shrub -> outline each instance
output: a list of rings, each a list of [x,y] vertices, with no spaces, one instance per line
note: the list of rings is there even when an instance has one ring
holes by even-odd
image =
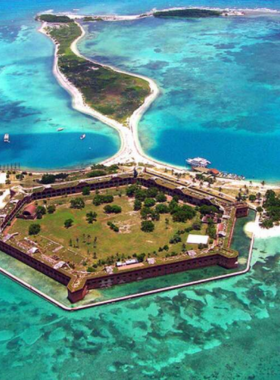
[[[133,185],[131,185],[126,188],[126,195],[130,197],[134,196],[136,191],[139,189],[139,186],[135,184]]]
[[[146,198],[144,202],[145,207],[153,207],[155,204],[156,203],[154,199],[152,198]]]
[[[86,219],[89,224],[92,224],[94,220],[95,221],[96,221],[97,215],[97,213],[95,212],[90,212],[86,214]]]
[[[113,213],[118,214],[116,213],[121,213],[122,210],[120,206],[116,205],[106,205],[104,208],[104,212],[107,213]]]
[[[90,187],[86,186],[88,187],[84,187],[82,191],[82,194],[85,196],[90,195]]]
[[[41,230],[41,226],[38,224],[31,224],[29,227],[29,235],[37,235]]]
[[[158,193],[156,197],[156,201],[160,203],[166,202],[167,198],[165,194],[163,192],[159,192],[161,193]]]
[[[98,206],[105,203],[109,203],[113,202],[114,198],[113,195],[102,195],[98,194],[94,196],[93,203],[96,206]]]
[[[134,211],[136,211],[141,210],[142,204],[140,200],[136,199],[135,198],[134,207]]]
[[[144,232],[153,232],[155,227],[153,222],[151,221],[142,221],[141,226],[141,230]]]
[[[169,207],[167,205],[163,204],[157,204],[155,208],[156,212],[160,214],[169,213]]]
[[[155,187],[150,187],[152,188],[148,188],[146,192],[147,193],[147,197],[154,198],[156,197],[158,193],[158,189]]]
[[[75,198],[70,201],[70,207],[76,209],[81,209],[85,207],[85,203],[83,199],[81,198]]]
[[[69,219],[65,220],[64,225],[66,229],[67,227],[67,229],[71,227],[73,224],[73,220],[72,219]]]
[[[48,206],[47,210],[49,214],[53,214],[56,210],[56,209],[55,205],[52,205]]]
[[[107,224],[110,228],[112,230],[115,232],[119,232],[119,227],[115,225],[115,224],[111,222],[107,222]]]
[[[92,178],[101,176],[105,176],[107,174],[105,170],[94,170],[90,172],[87,175],[88,178]]]

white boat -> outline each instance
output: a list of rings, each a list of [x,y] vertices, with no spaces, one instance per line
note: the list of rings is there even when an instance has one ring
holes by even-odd
[[[84,134],[80,136],[81,141],[82,140],[85,139],[86,135],[87,134]]]
[[[195,158],[190,158],[186,160],[187,163],[193,167],[206,167],[212,163],[204,158],[198,157]]]
[[[59,132],[64,130],[64,128],[58,128],[57,131]]]
[[[9,136],[9,134],[5,134],[4,137],[4,142],[6,143],[10,143]]]

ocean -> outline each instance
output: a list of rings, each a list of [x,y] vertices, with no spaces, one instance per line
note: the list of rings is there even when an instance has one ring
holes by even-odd
[[[1,275],[0,280],[0,380],[122,379],[251,380],[280,380],[279,341],[279,239],[255,240],[252,269],[248,274],[241,277],[74,313],[62,311]],[[83,53],[99,58],[101,62],[113,62],[117,66],[150,76],[159,84],[161,95],[139,124],[139,137],[146,154],[166,162],[182,165],[188,156],[203,155],[210,159],[217,168],[252,178],[279,181],[279,110],[278,103],[279,81],[279,16],[268,15],[262,18],[211,20],[189,22],[160,20],[98,25],[89,27],[89,37],[79,45]],[[73,110],[69,96],[57,83],[52,73],[53,46],[50,41],[36,31],[37,25],[33,18],[37,12],[52,9],[56,11],[76,11],[82,14],[103,13],[134,14],[156,8],[193,5],[217,7],[258,8],[280,9],[279,1],[221,1],[130,0],[60,1],[2,0],[0,4],[0,88],[1,132],[11,134],[11,144],[0,146],[0,164],[20,163],[22,167],[49,169],[79,167],[109,157],[117,151],[120,143],[115,131],[103,124]],[[78,136],[87,133],[87,139],[80,141]],[[56,132],[62,126],[64,131]]]

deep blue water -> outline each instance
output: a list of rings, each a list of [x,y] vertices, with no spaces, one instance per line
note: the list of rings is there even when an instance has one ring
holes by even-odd
[[[54,163],[56,169],[66,168],[70,169],[74,167],[78,169],[99,161],[102,157],[106,158],[112,154],[112,146],[116,148],[106,135],[91,133],[87,133],[85,139],[81,140],[79,133],[70,133],[60,132],[55,134],[48,133],[38,134],[34,133],[18,134],[13,134],[10,139],[11,144],[0,143],[1,148],[0,153],[0,165],[21,164],[21,168],[29,168],[37,162],[36,168],[41,169],[50,170],[54,168]],[[23,165],[22,161],[22,157],[25,157]]]
[[[280,367],[279,352],[280,311],[279,284],[279,238],[255,241],[252,271],[244,276],[229,280],[181,290],[72,314],[63,312],[4,277],[0,275],[0,380],[53,380],[84,379],[105,380],[110,379],[135,380],[149,379],[168,380],[279,380]],[[72,110],[69,98],[54,80],[51,69],[53,46],[33,29],[37,26],[32,19],[36,12],[49,9],[65,11],[80,7],[80,13],[136,13],[156,7],[163,8],[168,6],[191,5],[280,8],[279,1],[194,0],[190,1],[113,0],[99,1],[61,1],[1,0],[0,5],[0,57],[0,128],[5,132],[10,128],[12,140],[24,155],[21,160],[21,165],[31,154],[26,148],[32,144],[34,155],[31,161],[45,167],[57,163],[69,166],[88,161],[88,149],[81,145],[78,136],[86,131],[88,139],[84,140],[85,145],[91,143],[94,150],[93,159],[117,151],[118,137],[108,128]],[[218,131],[210,132],[190,129],[180,134],[180,129],[174,127],[172,132],[166,128],[156,141],[144,136],[145,124],[140,135],[143,143],[152,155],[179,162],[185,154],[185,149],[176,147],[175,137],[181,138],[191,154],[198,145],[189,141],[200,141],[201,152],[208,154],[216,167],[219,154],[225,158],[226,148],[221,143],[239,152],[242,146],[234,143],[229,131],[222,138]],[[245,133],[243,151],[235,159],[245,170],[247,166],[242,160],[247,156],[252,145],[260,152],[255,165],[260,165],[260,174],[264,167],[263,160],[264,155],[257,146],[257,138],[249,141]],[[269,144],[265,141],[263,151],[278,158],[276,147],[278,138],[273,137]],[[7,158],[8,146],[0,145],[0,154],[3,160],[20,161],[15,149]],[[272,55],[267,44],[263,50],[269,63],[276,57],[276,70],[279,65],[277,50]],[[256,40],[250,36],[263,34],[264,28],[251,29],[249,37],[254,45]],[[218,163],[229,168],[234,159],[224,158]],[[219,144],[215,153],[207,146],[213,144],[213,135]],[[278,29],[273,25],[271,36],[275,45]],[[49,133],[59,126],[65,127],[63,134]],[[156,72],[159,66],[149,64],[148,70]],[[265,93],[263,88],[258,93],[261,100]],[[148,112],[142,123],[148,122],[150,117]],[[150,110],[152,115],[159,103]],[[167,138],[174,143],[166,145]],[[148,54],[138,49],[138,54]],[[245,99],[251,100],[245,91]],[[169,119],[164,117],[159,124]],[[174,93],[174,99],[181,94]],[[191,39],[187,33],[185,39]],[[68,149],[68,143],[74,151]],[[105,144],[109,151],[104,151]]]

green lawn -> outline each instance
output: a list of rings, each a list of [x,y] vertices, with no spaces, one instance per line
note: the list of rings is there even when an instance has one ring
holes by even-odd
[[[95,206],[92,203],[93,196],[82,197],[85,201],[86,205],[84,209],[80,210],[70,208],[70,200],[77,197],[67,197],[48,200],[47,205],[56,204],[56,213],[44,215],[42,219],[34,221],[29,221],[18,219],[9,232],[19,232],[18,240],[22,239],[28,235],[28,228],[31,223],[37,223],[41,225],[41,231],[38,236],[34,238],[39,244],[45,254],[54,255],[53,250],[55,246],[50,240],[64,247],[54,253],[63,260],[72,262],[76,265],[88,266],[97,263],[99,259],[105,259],[111,256],[118,254],[120,258],[131,256],[135,253],[139,254],[142,253],[154,255],[154,250],[159,257],[165,257],[167,253],[175,252],[179,254],[182,250],[182,245],[186,240],[188,233],[181,235],[182,242],[175,244],[169,244],[170,238],[179,230],[184,229],[192,224],[194,220],[184,223],[174,223],[170,214],[162,214],[159,221],[155,221],[155,230],[150,233],[141,232],[141,217],[139,211],[133,211],[134,199],[129,199],[126,195],[119,196],[117,191],[110,191],[107,193],[115,195],[113,204],[121,206],[122,210],[121,214],[106,214],[103,209],[105,205]],[[97,221],[90,225],[86,220],[86,214],[91,211],[97,213]],[[107,224],[108,220],[119,227],[120,231],[117,233],[111,230]],[[63,226],[66,219],[71,219],[74,221],[73,226],[67,229]],[[169,251],[158,252],[159,247],[163,247],[166,243],[169,247]],[[202,230],[194,233],[205,233],[205,227],[203,226]],[[169,221],[168,226],[165,221],[167,217]],[[195,217],[199,220],[199,214]],[[94,251],[97,255],[94,259]],[[43,201],[38,203],[42,205]],[[186,248],[195,248],[189,246]],[[71,239],[72,245],[69,244]]]

